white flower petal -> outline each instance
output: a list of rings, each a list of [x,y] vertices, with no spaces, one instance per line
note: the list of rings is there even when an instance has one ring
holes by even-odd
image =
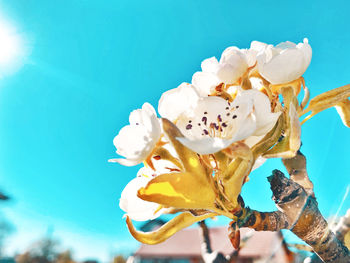
[[[144,155],[143,152],[147,152],[150,150],[147,148],[154,146],[150,144],[151,141],[146,130],[145,130],[143,126],[139,125],[129,125],[122,128],[117,136],[114,138],[113,143],[117,149],[117,153],[130,159],[135,159],[139,156]]]
[[[300,50],[296,49],[288,49],[276,56],[273,56],[269,62],[265,64],[259,64],[259,58],[258,61],[258,69],[261,75],[273,84],[277,84],[286,83],[294,80],[300,77],[304,72],[304,59],[303,54]]]
[[[140,109],[135,109],[137,110],[134,110],[130,113],[129,118],[129,123],[132,125],[138,125],[143,122],[142,117],[142,110]]]
[[[232,139],[233,139],[233,142],[242,140],[252,135],[256,129],[256,118],[253,114],[249,114],[245,120],[244,119],[244,123],[241,123],[236,132],[236,133]]]
[[[263,135],[270,131],[273,128],[281,113],[282,112],[272,113],[271,110],[271,106],[269,98],[263,93],[257,90],[251,89],[253,90],[250,90],[244,91],[245,96],[252,98],[254,107],[254,113],[256,117],[256,129],[254,133],[255,136]]]
[[[125,166],[134,166],[142,162],[143,161],[138,160],[126,159],[121,158],[118,158],[114,159],[109,159],[108,162],[117,163],[118,163]]]
[[[160,124],[155,111],[153,107],[149,104],[145,103],[141,109],[135,110],[130,114],[129,118],[130,124],[122,128],[114,139],[113,142],[116,148],[118,154],[123,156],[128,160],[124,161],[120,159],[113,159],[113,162],[117,162],[121,164],[129,166],[138,164],[145,160],[151,152],[155,146],[160,137],[161,133],[161,129]]]
[[[217,69],[216,73],[219,79],[223,81],[224,83],[229,84],[235,83],[240,77],[244,74],[248,67],[246,56],[243,51],[242,53],[237,47],[228,47],[222,54],[219,65]]]
[[[129,182],[124,189],[121,195],[119,205],[122,210],[125,211],[130,218],[137,221],[144,221],[154,219],[161,215],[162,211],[155,212],[159,209],[159,204],[142,200],[137,195],[138,190],[142,187],[145,187],[152,178],[148,178],[145,176],[138,176]]]
[[[305,72],[311,61],[312,55],[312,51],[311,47],[308,43],[308,39],[306,37],[303,41],[303,43],[299,43],[297,46],[302,53],[303,51],[304,57],[304,68],[303,72]]]
[[[203,72],[212,73],[214,73],[215,72],[217,67],[219,63],[217,59],[215,57],[211,57],[211,58],[206,59],[201,63],[201,67]]]
[[[257,56],[257,61],[259,73],[266,79],[273,84],[281,84],[290,82],[299,78],[305,72],[311,61],[312,51],[307,39],[304,39],[304,43],[300,43],[297,45],[289,41],[281,43],[275,47],[271,45],[265,47]]]
[[[186,83],[182,83],[179,87],[170,90],[163,93],[159,101],[158,111],[163,118],[166,118],[172,121],[176,120],[180,114],[192,107],[195,106],[199,97],[196,91],[192,85]]]
[[[223,149],[228,147],[229,145],[233,143],[233,141],[231,140],[227,140],[218,138],[214,138],[210,137],[194,140],[191,140],[185,137],[181,137],[177,138],[177,140],[190,149],[200,154],[211,154],[219,151]]]
[[[196,72],[192,77],[192,83],[194,86],[200,97],[206,97],[215,91],[215,87],[219,85],[221,82],[217,77],[215,74],[206,72]]]
[[[252,50],[258,53],[262,51],[266,48],[267,44],[262,42],[256,41],[252,41],[250,46],[250,50]]]

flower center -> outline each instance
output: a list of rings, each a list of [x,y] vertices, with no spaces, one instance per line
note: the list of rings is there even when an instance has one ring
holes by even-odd
[[[239,106],[232,106],[228,100],[227,105],[222,112],[218,114],[214,114],[210,112],[206,111],[193,122],[192,120],[188,120],[186,127],[185,126],[186,130],[192,130],[195,124],[199,129],[202,136],[216,137],[221,138],[227,138],[230,134],[232,130],[232,123],[238,116],[236,110],[239,109]]]

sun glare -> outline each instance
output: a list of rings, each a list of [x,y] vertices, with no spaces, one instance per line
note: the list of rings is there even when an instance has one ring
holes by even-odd
[[[2,25],[0,25],[0,64],[4,65],[7,64],[11,63],[14,58],[18,55],[19,51],[19,41],[18,36],[9,29]]]
[[[0,20],[0,78],[11,75],[19,70],[23,66],[30,51],[28,42],[22,33],[18,33],[18,30],[11,24],[4,20]]]

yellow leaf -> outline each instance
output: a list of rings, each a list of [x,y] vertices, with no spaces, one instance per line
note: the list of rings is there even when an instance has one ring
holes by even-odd
[[[151,180],[146,186],[138,191],[138,196],[144,200],[161,204],[165,206],[190,209],[215,209],[215,201],[216,195],[212,183],[200,181],[190,173],[172,173],[159,175]]]
[[[238,206],[237,198],[241,191],[242,186],[250,172],[253,164],[254,158],[253,154],[251,150],[248,146],[241,142],[238,142],[231,145],[229,153],[226,150],[225,154],[231,155],[234,159],[221,174],[219,174],[220,179],[223,189],[223,195],[225,199],[229,201],[229,205],[224,201],[222,202],[229,211],[234,211]]]
[[[301,135],[301,130],[300,123],[295,107],[291,102],[289,109],[288,120],[285,124],[285,132],[284,136],[280,142],[279,142],[271,149],[264,154],[263,155],[264,158],[291,158],[295,156],[300,147],[301,143],[300,139]]]
[[[299,116],[301,116],[311,111],[310,115],[309,115],[302,121],[302,125],[304,123],[312,117],[322,111],[331,107],[338,106],[340,103],[340,107],[344,107],[344,105],[346,106],[346,101],[349,96],[350,98],[350,84],[343,86],[332,90],[321,94],[317,96],[310,101],[309,106],[300,113]],[[347,105],[344,110],[349,110]],[[341,103],[345,102],[345,104]],[[343,117],[342,114],[341,117]]]
[[[232,206],[230,209],[231,211],[237,208],[238,204],[237,200],[238,196],[241,192],[241,189],[245,179],[249,174],[251,170],[252,166],[252,159],[250,160],[240,158],[236,158],[228,167],[228,168],[223,175],[222,182],[224,189],[224,194],[229,200]]]
[[[152,245],[157,244],[163,242],[180,230],[189,226],[196,222],[201,221],[208,218],[218,215],[214,213],[209,213],[199,216],[195,216],[188,212],[184,212],[174,218],[158,229],[154,231],[150,232],[145,232],[137,231],[134,227],[130,218],[128,216],[126,220],[128,228],[133,237],[140,242]]]

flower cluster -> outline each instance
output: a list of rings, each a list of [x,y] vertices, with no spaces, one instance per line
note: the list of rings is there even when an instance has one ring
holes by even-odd
[[[310,117],[328,107],[336,106],[345,122],[349,122],[349,87],[334,90],[332,95],[325,98],[319,96],[310,102],[309,107],[304,109],[310,97],[302,76],[310,64],[312,52],[308,40],[304,39],[303,43],[285,42],[275,46],[253,41],[249,49],[230,47],[223,52],[219,61],[214,57],[204,60],[201,65],[202,71],[194,73],[191,83],[184,83],[162,94],[158,105],[159,119],[154,108],[148,103],[131,113],[129,119],[130,124],[121,129],[114,141],[118,154],[124,157],[109,160],[128,166],[144,163],[137,175],[125,188],[121,195],[120,206],[127,214],[127,224],[132,235],[141,242],[152,244],[163,241],[180,229],[200,220],[222,214],[234,220],[242,208],[238,198],[243,184],[248,181],[250,172],[258,167],[268,158],[292,158],[300,148],[301,125],[299,116],[311,111]],[[148,233],[139,232],[132,226],[131,219],[141,221],[153,219],[164,213],[176,213],[182,212],[156,232]],[[299,103],[298,98],[302,86],[304,90],[304,97]]]

